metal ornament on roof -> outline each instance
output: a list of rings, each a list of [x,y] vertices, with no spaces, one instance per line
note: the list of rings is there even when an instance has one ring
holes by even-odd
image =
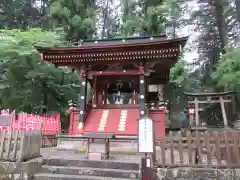
[[[154,127],[153,120],[147,116],[143,116],[138,122],[138,151],[141,153],[153,153],[154,143]]]

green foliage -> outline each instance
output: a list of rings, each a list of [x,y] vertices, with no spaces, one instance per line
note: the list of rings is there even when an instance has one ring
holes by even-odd
[[[183,60],[179,60],[170,70],[170,83],[173,83],[177,85],[175,86],[183,86],[186,82],[187,80],[188,82],[188,72],[187,74],[185,67],[186,69],[186,62]]]
[[[183,107],[185,106],[181,105],[182,101],[184,101],[183,93],[185,88],[186,88],[186,83],[189,83],[188,78],[185,67],[185,61],[181,60],[180,61],[176,63],[174,67],[172,67],[170,71],[170,75],[169,82],[165,88],[165,93],[164,95],[166,100],[168,100],[168,105],[169,109],[176,109],[179,107],[185,108]]]
[[[213,79],[218,82],[219,87],[220,86],[223,86],[229,89],[235,89],[240,87],[240,48],[231,48],[227,51],[229,52],[223,56],[222,57],[217,65],[217,69],[216,70],[213,74]]]
[[[0,28],[9,28],[9,29],[13,28],[26,29],[30,27],[34,27],[38,26],[41,21],[41,16],[40,18],[41,13],[39,9],[35,5],[37,2],[37,0],[27,0],[29,1],[23,0],[9,0],[5,1],[1,1],[0,4]]]
[[[95,11],[94,6],[91,1],[87,0],[78,0],[80,1],[72,0],[52,0],[50,4],[49,10],[51,18],[53,19],[54,24],[58,27],[63,27],[66,33],[66,37],[68,41],[69,40],[73,42],[77,42],[81,40],[81,39],[92,38],[94,33],[95,33],[95,22],[96,24],[95,15]]]
[[[126,36],[132,36],[138,34],[144,33],[146,35],[158,35],[163,34],[165,30],[164,31],[166,20],[166,18],[168,10],[168,6],[167,6],[160,1],[153,0],[147,1],[142,0],[136,1],[132,0],[128,1],[126,0],[122,0],[121,3],[123,7],[123,21],[120,28],[121,29],[121,33],[125,35]]]
[[[61,46],[65,45],[63,39],[63,35],[60,31],[56,32],[43,31],[40,29],[30,29],[26,31],[14,30],[3,30],[4,38],[0,42],[0,67],[2,75],[1,82],[1,101],[3,107],[34,113],[56,112],[61,112],[62,115],[65,115],[68,105],[68,100],[77,99],[77,94],[80,88],[74,84],[78,79],[76,75],[71,72],[68,68],[55,68],[53,64],[46,63],[41,60],[40,56],[34,46],[49,46],[47,47]]]

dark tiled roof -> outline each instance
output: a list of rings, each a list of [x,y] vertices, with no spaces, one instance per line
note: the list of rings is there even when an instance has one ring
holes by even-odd
[[[124,49],[135,49],[148,48],[158,45],[164,46],[167,44],[171,45],[172,44],[180,44],[184,46],[185,45],[188,38],[188,37],[177,38],[173,39],[167,39],[166,36],[155,36],[151,37],[140,37],[132,38],[118,39],[95,40],[87,40],[83,42],[81,46],[77,47],[59,47],[55,48],[47,47],[39,47],[35,46],[35,47],[39,52],[44,53],[62,53],[69,52],[67,53],[79,52],[83,53],[84,52],[103,51],[110,48],[113,51],[117,49],[120,50],[119,48]]]
[[[107,45],[105,46],[112,45],[120,45],[135,44],[140,43],[157,42],[162,41],[167,39],[166,35],[160,35],[162,36],[140,37],[122,38],[112,39],[94,40],[86,40],[82,41],[82,42],[81,46],[84,47],[88,46]]]

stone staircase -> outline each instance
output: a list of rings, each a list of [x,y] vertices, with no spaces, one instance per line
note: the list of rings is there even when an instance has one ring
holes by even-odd
[[[35,180],[72,180],[76,179],[83,180],[135,180],[139,178],[139,164],[137,163],[120,162],[112,161],[98,161],[80,160],[58,159],[44,159],[41,167],[39,173],[35,174],[34,177]]]

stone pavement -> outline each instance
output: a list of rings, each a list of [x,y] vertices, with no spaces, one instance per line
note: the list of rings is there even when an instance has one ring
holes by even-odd
[[[82,160],[86,159],[86,154],[84,153],[72,150],[60,150],[56,148],[42,148],[41,151],[41,155],[42,157],[48,159],[46,158],[59,159],[67,159]],[[122,154],[110,154],[110,156],[109,160],[113,161],[122,162],[129,162],[140,163],[141,159],[142,156],[143,158],[143,155],[139,154],[134,155]],[[107,161],[106,159],[105,161]]]

